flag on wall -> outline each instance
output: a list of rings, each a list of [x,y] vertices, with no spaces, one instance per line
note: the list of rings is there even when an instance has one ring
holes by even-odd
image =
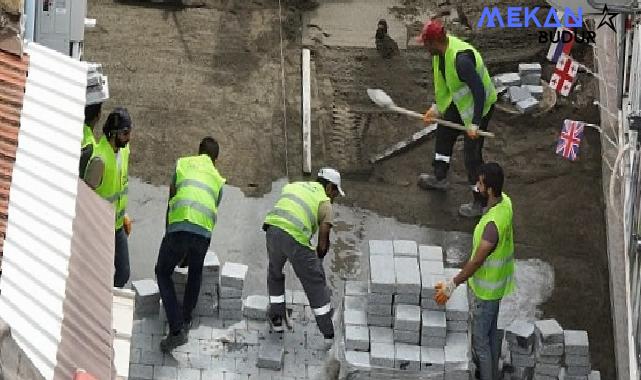
[[[556,31],[554,36],[559,42],[551,42],[549,50],[547,55],[547,59],[554,63],[557,63],[559,59],[563,54],[569,56],[574,42],[574,32],[566,27],[559,27]],[[572,37],[569,42],[563,42],[563,31],[571,33]]]
[[[582,138],[585,124],[584,122],[565,119],[563,126],[556,148],[556,153],[561,156],[572,161],[577,159],[580,143]]]
[[[556,90],[556,92],[564,96],[568,96],[577,73],[579,66],[580,65],[570,57],[564,54],[560,57],[556,66],[555,71],[552,75],[550,82],[550,86]]]

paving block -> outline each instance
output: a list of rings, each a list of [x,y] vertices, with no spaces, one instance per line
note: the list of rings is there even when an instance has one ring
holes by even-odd
[[[144,304],[157,304],[160,299],[160,295],[158,287],[156,283],[153,279],[142,279],[144,280],[133,281],[132,286],[135,293],[135,305]]]
[[[592,370],[588,376],[588,380],[601,380],[600,371],[593,370],[593,372]]]
[[[421,371],[439,372],[443,372],[445,369],[445,356],[443,348],[421,347]]]
[[[542,70],[541,65],[540,63],[520,63],[518,66],[519,75],[522,77],[529,74],[536,74],[536,73],[540,74]]]
[[[395,306],[394,317],[394,328],[399,330],[412,331],[420,332],[421,318],[421,310],[419,306],[411,305],[404,305],[400,304]]]
[[[183,268],[179,267],[175,267],[174,271],[172,275],[172,279],[175,285],[182,285],[183,287],[186,285],[188,277],[188,267]]]
[[[391,305],[393,302],[393,295],[391,294],[375,293],[373,292],[368,294],[368,303],[369,305],[374,304],[386,304]]]
[[[345,296],[344,299],[344,305],[345,310],[368,310],[368,307],[367,298],[360,296]]]
[[[292,291],[293,295],[293,304],[307,306],[309,306],[309,302],[307,297],[304,291],[298,290]]]
[[[443,349],[445,347],[446,343],[446,338],[441,337],[429,336],[422,335],[421,338],[421,346],[433,348],[439,348]]]
[[[461,284],[455,289],[450,298],[446,304],[446,319],[449,320],[467,321],[469,318],[469,308],[467,288],[467,284]]]
[[[419,245],[418,249],[420,261],[432,261],[443,262],[443,250],[441,246],[423,245]]]
[[[527,98],[527,99],[516,102],[516,107],[519,112],[523,114],[525,114],[533,112],[537,109],[539,105],[539,101],[533,97],[532,97]]]
[[[427,274],[439,274],[444,275],[444,266],[442,261],[421,260],[419,263],[421,274],[423,278]]]
[[[437,283],[441,282],[446,283],[447,279],[444,274],[438,274],[422,271],[422,283],[421,298],[433,298],[436,293],[436,288]]]
[[[369,240],[369,252],[370,256],[374,255],[393,256],[394,254],[393,242],[390,240]]]
[[[129,365],[129,379],[136,380],[149,380],[153,378],[153,365],[134,364]]]
[[[590,357],[586,355],[569,355],[566,353],[564,357],[564,362],[566,366],[571,367],[569,366],[589,367],[590,365]]]
[[[350,350],[345,350],[345,359],[349,364],[359,368],[370,368],[370,354],[367,352],[354,351]]]
[[[562,367],[559,375],[558,378],[560,380],[589,380],[589,376],[574,376],[567,374],[567,369]]]
[[[536,350],[538,355],[547,356],[559,356],[563,355],[564,351],[564,343],[544,343],[542,344],[540,343],[536,345]]]
[[[417,258],[418,254],[418,249],[416,241],[406,240],[394,240],[393,242],[394,256],[404,256]]]
[[[507,87],[512,86],[519,85],[521,80],[521,79],[518,73],[506,73],[504,74],[497,75],[494,77],[496,81],[502,85]]]
[[[562,356],[558,355],[541,355],[537,354],[536,356],[537,358],[537,362],[548,364],[561,365],[562,360]]]
[[[243,314],[242,309],[219,309],[219,314],[220,318],[226,320],[239,321],[243,319]]]
[[[421,275],[418,262],[416,258],[408,257],[395,257],[394,261],[396,281],[396,293],[411,294],[420,295],[421,289]]]
[[[526,90],[520,87],[516,86],[510,86],[508,89],[509,96],[512,103],[517,103],[521,101],[525,100],[531,97],[530,93]]]
[[[458,364],[469,363],[470,359],[470,347],[467,334],[459,333],[450,333],[446,338],[446,344],[444,348],[445,354],[445,371],[455,370]]]
[[[534,380],[557,380],[557,377],[538,373],[534,372],[534,374],[532,378]]]
[[[345,296],[363,296],[368,294],[368,285],[366,282],[349,280],[345,282]]]
[[[449,331],[454,332],[466,332],[470,330],[470,322],[468,321],[462,321],[449,320],[447,323],[446,329],[449,333]]]
[[[370,256],[370,290],[375,293],[394,294],[396,289],[396,281],[394,267],[394,258],[391,256]]]
[[[368,315],[372,315],[391,316],[392,314],[392,304],[368,304],[367,309]]]
[[[512,367],[512,371],[509,373],[509,377],[504,378],[507,380],[532,380],[533,378],[534,372],[533,367]]]
[[[534,349],[534,345],[524,348],[518,346],[508,342],[508,347],[510,352],[512,352],[525,355],[529,355],[533,353]]]
[[[267,368],[276,370],[280,370],[282,368],[284,360],[284,346],[283,341],[277,339],[271,335],[261,343],[259,348],[257,362],[257,367],[262,368]]]
[[[446,310],[446,306],[445,304],[441,305],[436,302],[433,298],[421,298],[421,308],[425,310],[429,310],[444,311]]]
[[[430,336],[446,338],[446,327],[447,325],[445,313],[441,311],[423,310],[422,313],[422,327],[421,334],[424,336]]]
[[[213,250],[209,250],[206,255],[204,260],[203,267],[203,276],[207,276],[211,274],[219,275],[220,271],[220,262],[217,255]]]
[[[372,341],[371,345],[370,362],[372,366],[388,368],[394,368],[395,364],[395,348],[394,343],[376,342]]]
[[[531,349],[534,344],[534,324],[530,322],[523,320],[514,320],[506,329],[506,340],[510,343],[519,347],[524,348],[529,348],[531,353]]]
[[[248,266],[243,264],[231,262],[227,262],[223,264],[220,276],[220,282],[221,286],[234,287],[239,289],[243,288],[248,269]]]
[[[344,321],[345,325],[349,325],[368,326],[368,317],[366,311],[356,310],[344,310]]]
[[[370,341],[373,343],[388,343],[393,344],[394,342],[393,330],[391,328],[376,326],[370,326],[369,329]]]
[[[522,87],[526,90],[538,101],[542,100],[544,90],[543,86],[537,85],[523,85]]]
[[[388,327],[388,328],[392,326],[393,324],[393,316],[368,315],[368,321],[370,326]]]
[[[165,366],[154,366],[154,374],[153,378],[154,380],[158,379],[159,380],[176,380],[177,378],[177,368],[173,367]]]
[[[569,355],[583,355],[585,356],[589,354],[589,343],[588,334],[586,331],[576,330],[564,330],[564,337],[565,353]]]
[[[394,303],[397,304],[402,304],[420,306],[420,300],[421,302],[420,294],[399,294],[401,293],[394,295]],[[419,286],[419,290],[420,292],[420,288]]]
[[[590,374],[591,370],[590,366],[567,366],[566,371],[567,375],[574,376],[587,376]]]
[[[420,334],[416,331],[408,331],[395,329],[393,330],[394,338],[395,343],[402,343],[416,345],[420,344]]]
[[[234,298],[238,299],[242,298],[242,294],[243,290],[238,288],[222,286],[219,289],[220,299],[227,298]]]
[[[534,368],[535,374],[547,375],[548,376],[558,377],[559,374],[561,369],[561,366],[557,364],[549,364],[537,362]]]
[[[560,343],[564,343],[564,332],[561,326],[556,320],[552,319],[545,320],[534,321],[535,328],[535,332],[539,339],[539,341],[545,344]]]
[[[347,325],[345,328],[345,342],[347,350],[364,351],[368,351],[370,346],[370,342],[369,329],[367,326],[363,326]]]
[[[420,371],[421,365],[421,354],[420,347],[415,345],[411,345],[399,343],[395,343],[395,368],[402,370],[416,372]]]
[[[243,302],[243,300],[239,298],[221,298],[219,301],[219,307],[222,311],[222,309],[231,310],[242,310]]]
[[[248,318],[252,319],[265,320],[267,317],[267,312],[269,304],[269,298],[265,296],[255,295],[251,295],[246,298],[243,303],[243,315]]]
[[[522,76],[521,80],[521,84],[524,85],[530,85],[537,86],[541,85],[541,74],[539,73],[532,73],[534,74],[530,74]]]
[[[524,355],[513,353],[511,355],[511,363],[513,366],[526,367],[534,367],[536,363],[536,359],[534,355]]]

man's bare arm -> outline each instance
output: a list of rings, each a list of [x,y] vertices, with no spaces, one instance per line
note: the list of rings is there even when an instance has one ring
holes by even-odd
[[[475,273],[478,268],[483,265],[484,262],[494,248],[493,244],[485,240],[481,240],[480,244],[475,253],[473,259],[469,260],[464,266],[460,272],[454,277],[453,281],[457,286],[464,282]]]
[[[327,253],[329,248],[330,242],[329,242],[331,227],[332,225],[329,223],[321,223],[319,227],[318,235],[318,239],[317,252],[318,257],[323,258]]]

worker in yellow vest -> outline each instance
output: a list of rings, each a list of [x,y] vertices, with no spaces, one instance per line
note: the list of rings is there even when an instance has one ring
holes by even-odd
[[[200,143],[198,155],[185,157],[178,159],[170,188],[168,207],[166,217],[166,232],[161,244],[155,269],[158,286],[170,329],[169,333],[160,343],[160,347],[163,352],[169,352],[174,348],[187,342],[188,333],[192,320],[192,312],[197,303],[201,285],[203,266],[217,218],[217,212],[222,196],[222,188],[226,181],[219,173],[215,166],[219,151],[219,146],[216,140],[211,137],[204,137]],[[178,302],[172,276],[175,268],[185,256],[188,264],[188,279],[183,300],[182,309]]]
[[[468,217],[477,217],[481,215],[485,202],[475,187],[478,175],[478,168],[483,162],[482,151],[484,138],[478,136],[478,129],[487,130],[497,96],[492,80],[480,54],[473,46],[454,36],[447,34],[442,24],[434,19],[425,24],[419,39],[433,56],[432,60],[435,95],[435,104],[425,113],[424,120],[427,124],[432,124],[435,118],[440,118],[463,125],[468,128],[464,140],[464,159],[469,183],[473,193],[473,202],[464,204],[459,207],[459,214]],[[438,124],[436,132],[435,153],[433,162],[434,174],[420,174],[418,185],[427,190],[446,190],[448,185],[447,177],[454,145],[461,131]]]
[[[497,323],[500,303],[501,299],[513,292],[515,288],[515,271],[513,229],[512,225],[513,213],[511,200],[507,194],[503,192],[504,176],[502,168],[497,163],[489,163],[479,166],[479,179],[477,185],[480,193],[487,201],[487,210],[476,226],[473,235],[473,246],[470,260],[466,263],[460,272],[446,283],[437,283],[435,299],[439,304],[446,304],[457,286],[466,281],[474,296],[472,333],[474,358],[482,380],[494,380],[499,378],[498,361],[500,354],[500,339],[497,339]]]
[[[115,232],[114,287],[123,287],[129,279],[130,271],[128,245],[127,238],[131,231],[131,222],[126,213],[126,209],[128,202],[128,183],[129,143],[132,126],[131,117],[125,108],[118,107],[110,113],[103,127],[103,136],[93,146],[93,150],[82,178],[100,196],[114,206],[115,220],[114,228]]]
[[[269,258],[268,276],[267,281],[270,300],[269,318],[272,330],[278,332],[284,331],[284,324],[288,324],[286,316],[284,267],[286,260],[290,262],[303,287],[315,317],[318,326],[328,345],[333,341],[334,333],[332,318],[333,312],[322,261],[329,249],[329,240],[333,217],[332,202],[338,195],[345,196],[341,186],[340,172],[330,168],[322,168],[318,173],[316,182],[294,182],[283,187],[282,193],[273,210],[267,214],[263,227],[266,232],[266,246]],[[318,230],[318,243],[316,247],[312,246],[311,239]]]
[[[90,104],[85,106],[85,117],[83,129],[83,137],[81,145],[81,148],[84,148],[89,145],[95,145],[96,141],[94,136],[93,131],[99,120],[101,116],[102,103],[96,103],[94,104]]]

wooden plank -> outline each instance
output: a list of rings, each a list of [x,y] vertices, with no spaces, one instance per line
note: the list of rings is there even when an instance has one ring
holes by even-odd
[[[303,49],[302,52],[302,127],[303,131],[302,135],[303,141],[303,171],[306,175],[311,173],[311,103],[310,58],[310,49]]]

